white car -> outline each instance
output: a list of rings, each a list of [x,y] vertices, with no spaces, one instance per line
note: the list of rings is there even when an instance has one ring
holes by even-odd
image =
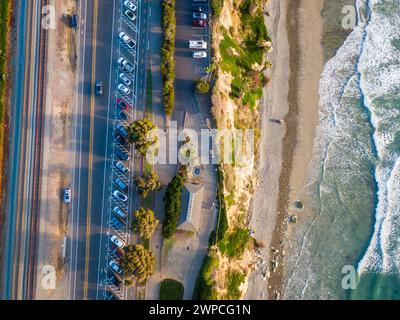
[[[122,269],[119,264],[112,260],[109,263],[110,268],[114,271],[119,274],[122,273]]]
[[[197,13],[193,13],[193,19],[201,19],[205,20],[207,19],[207,15],[205,13],[201,13],[195,12]]]
[[[118,86],[118,90],[119,90],[125,94],[128,95],[131,93],[131,90],[128,88],[123,84],[119,84]]]
[[[134,41],[124,32],[122,30],[119,34],[119,38],[130,48],[134,48],[136,44],[135,41]]]
[[[126,244],[115,235],[114,235],[110,237],[110,241],[115,244],[118,248],[122,249],[125,245]]]
[[[132,82],[124,73],[120,73],[119,76],[119,78],[123,81],[126,86],[130,86],[132,83]]]
[[[64,202],[68,204],[69,203],[71,202],[71,190],[70,188],[66,188],[64,191]]]
[[[130,1],[126,0],[125,2],[124,0],[124,5],[128,8],[133,11],[136,11],[137,8],[135,4]]]
[[[125,194],[117,190],[116,189],[113,193],[114,197],[123,202],[126,202],[128,200],[128,196]]]
[[[205,58],[207,57],[207,53],[204,51],[195,51],[197,52],[193,52],[193,58]]]

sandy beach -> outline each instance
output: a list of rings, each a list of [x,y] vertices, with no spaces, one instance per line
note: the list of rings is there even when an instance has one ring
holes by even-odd
[[[320,41],[322,30],[322,18],[320,14],[323,0],[295,0],[270,0],[266,8],[271,16],[266,18],[267,26],[273,41],[274,50],[268,55],[274,66],[268,74],[272,81],[265,90],[262,108],[262,135],[260,149],[259,185],[254,196],[250,224],[254,237],[265,245],[260,252],[268,262],[269,270],[255,270],[249,278],[249,285],[246,298],[253,299],[279,299],[282,295],[284,271],[285,238],[287,237],[287,226],[288,216],[295,214],[293,205],[296,200],[302,200],[302,194],[305,188],[308,168],[312,155],[315,130],[318,123],[318,113],[319,99],[318,88],[323,65],[323,56]],[[270,119],[284,119],[282,124],[273,123]]]

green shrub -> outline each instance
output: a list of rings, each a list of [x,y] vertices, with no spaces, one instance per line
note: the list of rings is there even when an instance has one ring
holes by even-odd
[[[227,231],[229,227],[228,219],[227,216],[225,199],[223,195],[224,179],[223,174],[220,168],[218,168],[217,177],[218,188],[217,191],[217,197],[219,201],[219,211],[218,216],[217,231],[216,229],[217,236],[216,240],[219,241],[223,240]]]
[[[221,252],[222,253],[231,258],[240,258],[243,254],[249,242],[250,238],[248,229],[242,228],[237,228],[229,233],[223,240],[219,241],[218,246]]]
[[[245,275],[242,272],[234,270],[229,269],[226,276],[227,280],[227,290],[226,299],[231,300],[236,300],[240,299],[242,293],[241,292],[239,288],[242,283],[243,283],[245,279]]]
[[[184,287],[182,283],[173,279],[165,279],[161,282],[160,291],[160,295],[159,299],[162,300],[182,300],[183,298],[184,291]]]
[[[163,0],[162,5],[162,14],[163,24],[164,38],[161,50],[161,71],[163,82],[163,99],[166,115],[171,115],[173,111],[174,107],[174,90],[175,68],[174,52],[175,46],[176,25],[175,10],[175,0]]]
[[[165,219],[163,225],[162,233],[165,238],[171,238],[176,229],[180,214],[181,208],[181,197],[182,191],[184,184],[184,180],[181,175],[177,174],[173,179],[167,186],[165,195],[164,199],[165,203]]]
[[[211,5],[213,12],[216,17],[219,17],[221,14],[223,6],[224,0],[211,0]]]
[[[210,88],[210,84],[208,80],[201,79],[197,79],[196,82],[196,91],[200,93],[205,93],[209,92]]]
[[[213,279],[213,273],[219,266],[219,262],[218,257],[215,253],[211,253],[204,257],[202,266],[196,280],[195,288],[194,289],[193,300],[217,300],[217,292],[215,288],[215,282]]]

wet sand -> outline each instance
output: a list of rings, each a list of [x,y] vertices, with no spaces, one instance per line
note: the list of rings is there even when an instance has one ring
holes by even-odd
[[[320,14],[322,7],[322,0],[271,0],[267,7],[271,17],[267,19],[268,29],[272,37],[274,49],[269,57],[274,65],[270,73],[272,82],[266,89],[262,115],[262,138],[260,148],[260,182],[253,200],[253,210],[250,224],[256,239],[263,242],[262,254],[269,263],[269,275],[256,270],[249,278],[249,288],[246,297],[250,299],[276,299],[282,297],[282,290],[284,279],[284,246],[287,235],[287,227],[288,215],[295,214],[293,205],[296,200],[301,200],[306,183],[308,167],[311,161],[315,131],[318,121],[319,94],[318,93],[320,76],[323,68],[323,56],[320,41],[322,30],[322,18]],[[270,118],[283,119],[283,124],[270,123]]]

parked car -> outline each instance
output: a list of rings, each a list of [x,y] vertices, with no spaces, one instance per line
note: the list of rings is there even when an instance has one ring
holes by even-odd
[[[103,85],[102,81],[98,80],[95,83],[95,93],[97,96],[101,96],[103,93]]]
[[[109,263],[110,268],[115,272],[119,274],[121,274],[123,270],[122,269],[118,263],[112,260]]]
[[[207,24],[206,20],[202,20],[198,19],[197,20],[193,20],[193,26],[196,27],[206,27],[207,25]]]
[[[119,98],[118,100],[117,98],[117,103],[118,107],[119,107],[124,110],[128,110],[130,106],[128,103],[121,98]]]
[[[77,14],[74,14],[70,16],[70,27],[75,29],[78,28],[79,24],[78,22],[78,18]]]
[[[130,10],[126,10],[124,13],[127,18],[133,22],[135,21],[136,17],[134,13]]]
[[[122,219],[125,219],[127,215],[126,214],[119,206],[115,206],[113,209],[113,211],[117,216],[118,217]]]
[[[113,216],[111,219],[111,224],[116,228],[120,230],[124,230],[125,229],[125,225],[117,218]]]
[[[121,282],[113,275],[107,279],[109,281],[107,282],[117,287],[118,288],[120,286]]]
[[[130,1],[126,0],[125,2],[124,0],[124,5],[128,8],[133,11],[136,11],[137,8],[135,4]]]
[[[132,83],[132,82],[124,73],[120,73],[119,75],[119,79],[121,79],[126,86],[130,86]]]
[[[105,299],[108,300],[117,300],[117,299],[112,292],[108,291],[105,293]]]
[[[131,90],[123,84],[119,84],[118,86],[118,90],[119,90],[125,94],[128,95],[131,93]]]
[[[112,248],[113,250],[114,255],[119,259],[124,255],[124,251],[120,248],[118,247],[114,244]]]
[[[123,161],[129,161],[130,157],[129,154],[126,153],[121,151],[121,150],[117,148],[115,151],[115,154],[117,158]]]
[[[122,136],[125,138],[128,137],[128,132],[126,128],[120,123],[117,123],[115,127],[117,132]]]
[[[204,51],[195,51],[197,52],[193,52],[192,56],[194,57],[192,58],[205,58],[207,57],[207,53]]]
[[[122,249],[125,245],[125,243],[115,235],[114,235],[110,237],[110,241],[117,246],[117,247]]]
[[[126,202],[128,200],[128,196],[122,192],[117,190],[116,189],[113,193],[114,197],[123,202]]]
[[[117,163],[116,161],[115,167],[119,169],[122,173],[126,174],[129,173],[129,169],[120,161],[118,161]]]
[[[123,179],[117,178],[114,182],[120,190],[125,192],[128,188],[128,185],[123,181],[121,180]]]
[[[130,48],[132,49],[134,48],[136,44],[135,41],[130,38],[125,32],[121,31],[119,34],[119,38]]]
[[[71,190],[70,188],[66,188],[64,191],[64,202],[68,204],[71,202]]]
[[[207,15],[204,13],[198,12],[194,12],[193,15],[193,19],[201,19],[205,20],[207,19]]]
[[[192,11],[195,12],[205,12],[206,10],[203,6],[199,5],[192,5]]]
[[[116,142],[117,142],[123,146],[124,146],[124,147],[128,145],[128,140],[122,136],[117,132],[115,136],[115,138]]]
[[[126,121],[127,119],[128,121],[128,116],[125,112],[124,113],[121,109],[119,113],[118,111],[117,118],[117,119],[121,119]]]
[[[130,73],[132,73],[134,70],[134,66],[125,59],[122,57],[121,56],[118,60],[118,62],[121,67],[121,69],[122,69]]]

